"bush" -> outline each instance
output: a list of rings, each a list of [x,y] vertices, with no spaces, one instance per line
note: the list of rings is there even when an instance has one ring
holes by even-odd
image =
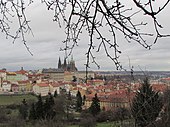
[[[65,127],[63,122],[56,122],[52,120],[47,120],[49,121],[45,120],[42,120],[37,122],[32,126],[37,127]]]
[[[94,116],[93,118],[93,115],[89,113],[86,112],[82,112],[81,117],[80,123],[79,126],[82,127],[95,127],[96,125],[96,120]]]
[[[97,122],[104,122],[111,121],[111,119],[113,115],[111,114],[114,114],[110,111],[102,111],[104,112],[100,112],[97,116]]]
[[[26,125],[25,121],[19,118],[13,118],[9,121],[8,126],[9,127],[24,127]]]
[[[8,116],[7,115],[4,110],[0,110],[0,123],[4,123],[10,120]]]
[[[18,109],[19,107],[19,105],[13,104],[9,104],[11,105],[7,105],[6,108],[14,110],[14,109]]]

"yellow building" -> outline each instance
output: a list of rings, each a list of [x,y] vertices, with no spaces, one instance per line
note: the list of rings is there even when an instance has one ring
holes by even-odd
[[[50,91],[49,84],[45,83],[41,83],[33,85],[33,91],[36,95],[47,96]]]
[[[32,91],[32,85],[29,80],[25,80],[27,81],[17,81],[18,83],[19,91],[25,92],[29,92]]]
[[[50,92],[53,96],[54,94],[54,92],[57,91],[57,94],[60,94],[60,84],[58,82],[54,82],[49,84]]]
[[[46,78],[51,79],[57,81],[64,81],[64,71],[59,69],[55,69],[49,68],[51,69],[43,69],[42,72],[45,76]]]
[[[64,81],[69,82],[73,80],[74,72],[65,71],[64,74]]]
[[[78,71],[74,73],[74,77],[75,75],[78,81],[85,80],[86,78],[86,74],[88,79],[94,78],[95,73],[92,71],[88,71],[88,73],[85,72],[87,71]]]
[[[130,103],[128,98],[124,96],[119,95],[121,96],[117,97],[119,96],[115,97],[108,97],[102,96],[104,97],[98,97],[100,101],[100,106],[101,110],[106,110],[104,111],[112,110],[116,110],[116,109],[121,107],[124,108],[128,108],[130,107]],[[89,94],[86,98],[85,104],[83,108],[86,109],[87,109],[91,106],[92,100],[92,99],[94,96],[95,95],[90,95],[89,97]]]

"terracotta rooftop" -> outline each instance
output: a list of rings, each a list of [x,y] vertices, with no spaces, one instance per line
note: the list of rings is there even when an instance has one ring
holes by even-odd
[[[50,85],[46,83],[38,83],[40,84],[36,84],[40,87],[48,87]]]
[[[59,87],[60,85],[61,84],[56,82],[54,83],[49,84],[54,87]]]
[[[19,85],[20,84],[24,84],[29,83],[29,80],[24,80],[26,81],[17,81]]]
[[[4,70],[0,70],[1,73],[7,72]]]
[[[21,71],[16,71],[17,74],[23,74],[23,75],[27,73],[28,73],[28,72],[24,70],[19,70]]]

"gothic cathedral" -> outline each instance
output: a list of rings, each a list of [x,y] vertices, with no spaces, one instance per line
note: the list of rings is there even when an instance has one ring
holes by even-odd
[[[58,65],[58,69],[65,71],[73,72],[78,71],[76,66],[75,65],[75,61],[73,60],[73,56],[72,56],[70,61],[67,62],[66,58],[64,58],[64,62],[62,65],[61,60],[59,56]]]

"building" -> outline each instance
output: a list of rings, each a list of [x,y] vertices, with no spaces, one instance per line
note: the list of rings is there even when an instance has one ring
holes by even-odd
[[[18,81],[17,80],[17,77],[15,72],[7,72],[6,77],[7,81],[14,82]]]
[[[47,96],[49,94],[50,90],[49,84],[47,83],[41,83],[33,85],[33,91],[36,95]]]
[[[53,96],[56,90],[57,94],[60,94],[60,84],[58,82],[54,82],[49,84],[50,90],[50,92]]]
[[[6,80],[6,70],[0,70],[0,83],[2,84],[3,81]]]
[[[93,85],[99,86],[100,85],[104,85],[105,81],[103,80],[98,79],[95,79],[91,80],[87,80],[87,83]]]
[[[32,91],[32,85],[29,80],[24,80],[26,81],[17,81],[19,89],[19,91],[26,92],[28,92]]]
[[[24,81],[28,80],[28,72],[23,69],[23,67],[21,67],[21,70],[15,72],[16,74],[16,80],[19,81]]]
[[[121,93],[117,91],[115,91],[115,92],[107,94],[104,93],[98,94],[98,97],[100,101],[99,104],[100,102],[100,108],[103,110],[107,111],[111,110],[115,110],[119,108],[130,108],[130,104],[133,97],[134,97],[134,93],[132,93],[129,95],[123,92]],[[92,100],[92,99],[94,96],[94,94],[91,94],[86,96],[85,104],[83,108],[86,109],[87,109],[91,106]]]
[[[27,71],[23,70],[23,66],[21,69],[21,70],[14,72],[7,72],[6,75],[6,80],[11,82],[16,83],[18,81],[23,81],[28,80],[28,75]]]
[[[78,71],[77,67],[76,67],[74,59],[73,61],[73,56],[72,56],[70,61],[68,61],[68,63],[66,58],[64,58],[64,62],[62,65],[61,60],[59,56],[58,65],[58,69],[65,71],[73,72]]]
[[[83,71],[78,71],[74,73],[75,78],[76,77],[78,82],[85,81],[87,76],[88,79],[93,79],[95,74],[93,71],[87,71],[89,72]]]
[[[68,82],[73,81],[74,72],[65,71],[64,74],[64,81]]]
[[[7,92],[11,91],[11,83],[8,81],[3,81],[2,84],[2,91]]]
[[[15,93],[19,92],[19,86],[16,84],[11,84],[12,93],[13,92]]]
[[[57,81],[63,81],[64,79],[64,71],[60,69],[50,68],[48,69],[43,69],[42,72],[43,73],[45,78],[50,80],[51,79]]]

